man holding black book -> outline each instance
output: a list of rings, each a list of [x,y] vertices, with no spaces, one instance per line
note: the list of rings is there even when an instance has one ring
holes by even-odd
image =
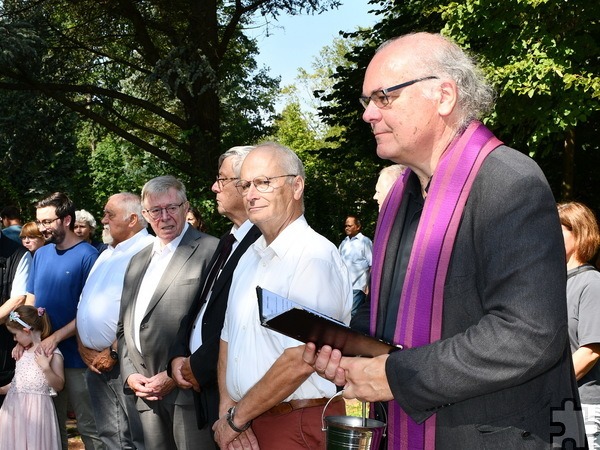
[[[325,346],[316,354],[314,345],[306,345],[305,361],[313,363],[318,373],[344,387],[344,397],[386,403],[388,411],[388,449],[517,449],[584,448],[585,434],[568,341],[565,279],[566,267],[562,235],[553,195],[540,168],[525,155],[502,144],[478,119],[491,107],[493,93],[470,58],[459,46],[439,34],[417,33],[390,40],[378,49],[366,71],[360,100],[365,109],[362,118],[370,124],[377,143],[377,155],[408,167],[406,175],[394,184],[381,210],[375,235],[370,293],[370,330],[375,337],[405,345],[404,350],[373,358],[347,358]]]
[[[236,184],[250,219],[263,234],[240,259],[234,274],[221,340],[219,360],[219,387],[221,395],[220,418],[214,425],[216,442],[224,449],[233,442],[234,448],[258,448],[266,450],[323,448],[324,434],[321,430],[321,414],[326,401],[337,392],[333,384],[315,374],[313,368],[302,360],[303,347],[295,340],[260,326],[256,287],[259,286],[340,321],[349,323],[352,300],[352,288],[347,270],[334,245],[309,227],[303,215],[304,169],[298,157],[288,148],[275,143],[265,143],[252,150],[242,165],[240,180]],[[344,403],[339,401],[330,404],[328,414],[344,414]]]

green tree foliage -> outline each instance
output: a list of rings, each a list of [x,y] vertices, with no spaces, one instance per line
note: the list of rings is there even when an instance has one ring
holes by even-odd
[[[597,178],[595,171],[586,170],[589,165],[598,166],[598,140],[590,137],[598,132],[600,103],[600,3],[593,0],[570,2],[562,0],[511,0],[503,2],[494,2],[486,0],[469,0],[459,3],[450,3],[439,8],[446,25],[442,32],[450,35],[460,44],[471,49],[478,55],[489,79],[497,87],[498,99],[494,115],[490,119],[491,126],[510,143],[533,156],[542,164],[559,197],[584,199],[600,205],[597,198],[595,202],[588,194],[596,190]]]
[[[171,172],[184,175],[193,188],[206,185],[213,176],[218,156],[228,145],[254,141],[269,130],[264,121],[272,112],[272,99],[277,83],[256,67],[253,57],[256,52],[256,43],[244,36],[243,29],[254,16],[276,18],[279,14],[316,13],[338,5],[338,0],[240,0],[233,2],[218,0],[117,0],[113,1],[79,0],[75,2],[60,0],[6,0],[0,4],[0,90],[34,92],[50,99],[102,127],[94,139],[100,141],[106,133],[150,154],[169,165]]]
[[[346,146],[342,138],[343,128],[338,125],[323,124],[314,112],[324,106],[323,98],[332,91],[334,81],[332,77],[336,68],[346,67],[351,64],[346,58],[347,51],[362,43],[356,39],[345,39],[335,38],[331,45],[324,47],[313,62],[311,71],[300,69],[295,85],[286,87],[287,104],[280,117],[275,123],[276,133],[274,138],[297,151],[306,168],[305,213],[309,222],[314,228],[334,242],[339,242],[343,235],[343,222],[348,214],[357,214],[365,225],[364,232],[372,236],[377,212],[376,204],[372,199],[377,176],[377,167],[371,159],[353,158],[346,154]],[[313,102],[300,102],[304,98],[310,98],[314,92],[315,98]]]
[[[331,80],[329,84],[325,84],[326,88],[315,92],[320,101],[319,112],[321,119],[326,126],[338,131],[325,139],[330,147],[325,147],[317,151],[315,156],[331,168],[329,175],[345,188],[339,204],[331,209],[337,213],[336,231],[341,238],[341,226],[347,214],[357,214],[361,219],[365,234],[373,236],[378,212],[376,203],[372,199],[379,170],[392,163],[379,159],[376,154],[376,146],[369,125],[362,120],[363,109],[357,99],[361,95],[364,72],[378,45],[390,38],[417,29],[434,31],[442,25],[438,15],[433,10],[434,2],[424,1],[416,1],[397,3],[387,0],[370,1],[375,14],[383,18],[371,28],[358,30],[351,32],[340,32],[342,39],[352,43],[345,51],[343,58],[347,62],[328,64],[336,69],[330,76]],[[332,204],[336,197],[332,197]]]
[[[328,156],[344,151],[343,146],[339,146],[336,140],[328,140],[324,137],[319,137],[307,118],[299,103],[292,102],[285,107],[275,123],[276,133],[273,139],[295,150],[304,164],[306,173],[305,196],[305,214],[312,227],[336,244],[342,238],[343,222],[348,214],[356,214],[371,218],[374,203],[371,199],[374,192],[377,169],[367,161],[342,160],[338,164]],[[365,231],[371,234],[372,228]]]
[[[0,96],[0,154],[2,169],[0,176],[0,205],[18,205],[26,221],[35,217],[34,204],[42,197],[52,192],[60,190],[73,195],[77,190],[77,197],[83,205],[92,204],[93,193],[90,188],[91,182],[87,168],[87,156],[79,151],[76,144],[75,129],[77,121],[75,115],[59,105],[27,92],[3,92]]]
[[[486,121],[496,133],[510,145],[534,157],[543,168],[557,198],[573,198],[583,201],[600,210],[600,195],[597,188],[597,169],[600,159],[597,139],[599,128],[599,33],[600,3],[593,0],[573,2],[561,0],[508,0],[502,3],[483,0],[468,0],[463,2],[415,0],[395,3],[387,0],[371,0],[370,5],[379,6],[380,22],[370,30],[344,34],[350,38],[358,37],[364,40],[364,44],[353,49],[346,57],[354,64],[339,67],[333,76],[336,81],[332,93],[324,97],[326,105],[321,108],[322,119],[329,125],[340,125],[344,130],[342,137],[351,158],[364,160],[372,157],[374,142],[356,114],[354,97],[361,91],[363,73],[377,46],[390,38],[413,31],[442,32],[477,54],[487,76],[499,92],[496,110]]]

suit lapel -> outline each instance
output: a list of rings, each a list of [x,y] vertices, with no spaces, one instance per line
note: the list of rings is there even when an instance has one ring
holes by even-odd
[[[151,312],[170,286],[177,275],[181,270],[199,245],[200,237],[195,229],[189,227],[175,251],[166,269],[159,282],[146,311],[145,317]]]
[[[231,278],[239,260],[249,247],[261,234],[260,229],[259,231],[255,224],[248,232],[244,238],[239,244],[226,263],[216,281],[213,287],[211,298],[216,298],[216,297]]]
[[[126,274],[127,280],[134,280],[131,282],[124,282],[125,287],[131,286],[127,291],[123,290],[121,309],[123,312],[123,322],[125,329],[134,330],[134,320],[136,303],[143,276],[151,260],[153,246],[151,243],[132,258],[130,266]],[[133,333],[127,333],[126,336],[128,348],[133,358],[134,353],[141,357],[133,341]]]

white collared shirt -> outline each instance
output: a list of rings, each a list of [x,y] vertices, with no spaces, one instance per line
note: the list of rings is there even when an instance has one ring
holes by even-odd
[[[154,242],[151,260],[141,282],[139,291],[135,302],[133,331],[135,344],[138,351],[143,354],[139,335],[140,327],[154,293],[175,251],[179,245],[184,235],[190,226],[186,223],[180,235],[164,246],[158,237],[154,237]]]
[[[348,236],[342,241],[339,247],[340,254],[349,271],[354,290],[361,290],[365,293],[368,286],[370,270],[372,263],[372,241],[360,232],[351,238]]]
[[[27,295],[27,283],[32,263],[32,254],[28,251],[23,254],[23,255],[18,264],[13,280],[10,294],[10,298],[14,298],[23,295]]]
[[[202,306],[195,320],[190,337],[189,347],[190,349],[190,353],[194,353],[202,344],[202,330],[201,323],[209,301],[210,301],[212,294],[212,287],[211,290],[208,294],[207,300]],[[239,227],[233,226],[231,233],[235,238],[229,257],[234,253],[239,244],[244,238],[253,225],[248,219]],[[220,271],[218,276],[220,276]]]
[[[229,395],[238,402],[264,375],[286,348],[297,346],[302,343],[260,326],[256,288],[260,286],[345,323],[349,324],[352,301],[352,289],[347,269],[334,245],[310,227],[302,215],[285,228],[268,247],[264,237],[260,237],[241,258],[235,270],[228,300],[228,306],[221,338],[228,343],[226,381]],[[285,400],[330,397],[337,391],[333,384],[313,373],[294,393]]]
[[[110,246],[100,254],[89,274],[81,294],[78,306],[76,323],[79,336],[83,345],[94,350],[101,351],[109,347],[115,341],[125,272],[132,257],[144,248],[152,244],[154,238],[143,228],[132,237],[120,243],[116,247]]]

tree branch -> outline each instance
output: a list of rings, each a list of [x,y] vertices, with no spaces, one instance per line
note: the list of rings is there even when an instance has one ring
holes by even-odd
[[[182,148],[181,142],[177,141],[174,137],[167,134],[140,124],[125,116],[116,110],[115,108],[103,103],[99,102],[92,102],[92,104],[102,108],[118,118],[118,119],[136,129],[143,132],[154,135],[165,140],[170,143],[175,147]]]
[[[55,92],[46,94],[65,106],[87,118],[99,124],[116,135],[135,145],[153,155],[172,166],[183,173],[191,174],[189,165],[182,161],[173,158],[171,154],[125,130],[113,122],[83,105],[77,103],[63,96]]]
[[[90,85],[57,84],[53,83],[41,83],[29,80],[22,83],[16,83],[0,82],[0,89],[11,90],[19,90],[23,91],[30,90],[39,91],[47,93],[56,92],[66,92],[84,94],[90,94],[107,97],[122,101],[128,104],[138,106],[166,120],[183,129],[187,128],[187,123],[178,116],[167,111],[153,103],[121,92]],[[16,77],[13,73],[12,77]]]

